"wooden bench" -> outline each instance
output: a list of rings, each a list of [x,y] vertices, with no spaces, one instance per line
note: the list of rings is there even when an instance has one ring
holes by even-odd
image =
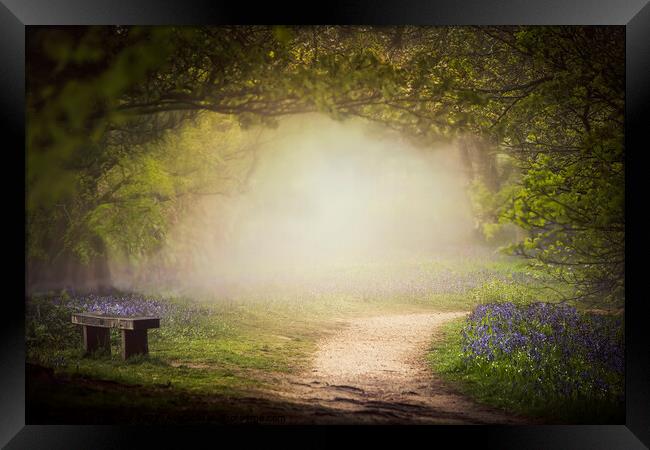
[[[122,358],[126,359],[135,354],[148,354],[148,343],[147,330],[150,328],[160,328],[160,318],[156,317],[125,317],[111,316],[100,313],[74,313],[72,316],[72,323],[83,326],[83,338],[84,348],[87,354],[100,350],[110,353],[110,328],[116,328],[122,330]]]

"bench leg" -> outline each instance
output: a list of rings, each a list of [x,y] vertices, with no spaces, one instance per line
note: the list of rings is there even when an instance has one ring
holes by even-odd
[[[86,354],[90,354],[100,350],[110,354],[110,330],[107,328],[84,325],[83,328],[83,341]]]
[[[135,354],[148,354],[148,344],[147,329],[143,329],[141,330],[122,330],[122,356],[124,360]]]

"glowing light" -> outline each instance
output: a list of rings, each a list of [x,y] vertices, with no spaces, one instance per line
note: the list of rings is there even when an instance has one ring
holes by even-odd
[[[179,278],[193,284],[207,284],[226,279],[246,282],[266,274],[329,266],[406,258],[415,255],[430,255],[468,240],[472,231],[472,217],[464,188],[465,178],[453,147],[449,144],[427,149],[416,149],[400,136],[359,121],[336,122],[325,117],[312,115],[285,119],[276,130],[264,131],[270,136],[269,143],[259,149],[259,160],[246,193],[228,198],[205,198],[194,213],[184,219],[183,230],[191,229],[196,245],[188,251],[195,260],[190,270],[178,266]],[[215,232],[216,223],[228,225],[222,232]]]

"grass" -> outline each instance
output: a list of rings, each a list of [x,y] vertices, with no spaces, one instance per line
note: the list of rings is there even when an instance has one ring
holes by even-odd
[[[28,334],[28,362],[54,368],[57,374],[72,374],[102,380],[113,380],[121,383],[151,386],[170,383],[176,389],[213,394],[244,395],[253,387],[261,387],[270,375],[295,372],[305,367],[314,351],[317,341],[335,330],[345,319],[365,315],[431,310],[436,308],[435,303],[405,299],[398,301],[366,300],[343,296],[331,296],[300,303],[297,299],[241,300],[236,302],[220,303],[185,299],[184,304],[202,308],[204,315],[194,318],[190,323],[176,324],[163,320],[160,329],[149,330],[150,356],[122,361],[120,355],[120,337],[117,331],[112,332],[112,356],[83,357],[80,327],[69,323],[69,313],[65,311],[52,312],[48,306],[49,298],[34,300],[30,310],[39,304],[42,316],[51,316],[46,322],[34,323],[38,319],[28,316]]]
[[[514,298],[533,299],[546,294],[539,290],[540,282],[521,262],[510,258],[491,255],[487,257],[416,259],[396,264],[351,265],[308,274],[295,283],[282,281],[251,287],[236,294],[220,295],[201,293],[188,295],[163,296],[166,300],[188,310],[188,320],[163,319],[160,329],[149,330],[149,356],[121,361],[119,333],[112,331],[112,356],[84,357],[81,345],[81,329],[70,323],[70,310],[54,305],[51,296],[33,297],[27,303],[27,352],[28,362],[53,369],[56,376],[72,379],[116,382],[125,385],[166,392],[164,396],[153,397],[130,392],[124,398],[95,393],[91,400],[108,409],[134,398],[160,411],[186,395],[245,397],[286,374],[295,373],[308,366],[318,341],[334,331],[349,318],[382,314],[433,311],[468,311],[481,302]],[[88,406],[89,398],[83,398],[71,387],[64,401],[71,405],[77,402]],[[62,400],[42,391],[32,391],[51,407]],[[452,361],[444,352],[437,356],[436,370],[445,372],[444,361]],[[468,393],[480,397],[478,388]]]
[[[282,311],[270,311],[260,308],[237,306],[227,308],[206,306],[206,316],[198,317],[190,323],[178,324],[163,321],[161,328],[149,331],[150,354],[146,357],[132,358],[126,361],[121,361],[119,333],[112,331],[112,356],[84,357],[79,328],[62,319],[51,326],[64,330],[69,339],[57,348],[52,348],[45,342],[28,347],[28,361],[53,368],[56,372],[79,375],[101,380],[113,380],[121,383],[153,386],[170,383],[176,389],[214,394],[219,393],[234,395],[260,383],[254,372],[285,372],[298,367],[310,350],[322,329],[314,320],[308,326],[296,320],[287,320]]]
[[[206,398],[244,398],[255,395],[258,389],[273,383],[275,378],[301,370],[308,364],[319,339],[334,331],[347,318],[365,315],[430,310],[430,306],[414,304],[357,301],[344,297],[331,297],[324,301],[301,304],[290,300],[265,302],[255,301],[204,305],[208,313],[190,324],[181,326],[163,322],[161,328],[149,331],[149,356],[121,360],[119,334],[112,332],[112,355],[83,356],[80,332],[67,316],[49,323],[52,332],[61,329],[68,340],[54,345],[45,340],[36,345],[28,345],[28,362],[52,368],[56,377],[70,382],[58,383],[54,391],[48,384],[28,390],[28,404],[32,404],[32,420],[43,423],[90,423],[98,417],[121,423],[158,423],[171,415],[171,422],[223,420],[223,416],[234,415],[240,406],[206,402]],[[130,390],[110,385],[103,387],[102,382],[114,382],[139,388]],[[258,406],[254,404],[240,414],[250,416],[250,409]],[[179,405],[195,405],[187,410],[179,410]],[[78,411],[86,411],[87,415],[80,415]]]

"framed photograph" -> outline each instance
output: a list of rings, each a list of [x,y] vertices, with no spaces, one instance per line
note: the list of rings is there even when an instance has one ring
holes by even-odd
[[[644,449],[650,445],[650,361],[639,271],[641,258],[642,214],[643,165],[641,143],[650,67],[650,9],[645,0],[599,3],[576,0],[543,4],[516,0],[493,2],[339,2],[309,13],[278,6],[213,5],[206,2],[4,1],[0,8],[5,136],[26,150],[7,166],[8,190],[22,184],[25,196],[9,195],[26,217],[14,245],[17,292],[5,301],[2,358],[0,443],[8,448],[129,448],[186,445],[188,433],[211,441],[225,432],[243,442],[260,432],[286,440],[298,429],[322,434],[341,428],[384,438],[388,433],[498,448]]]

